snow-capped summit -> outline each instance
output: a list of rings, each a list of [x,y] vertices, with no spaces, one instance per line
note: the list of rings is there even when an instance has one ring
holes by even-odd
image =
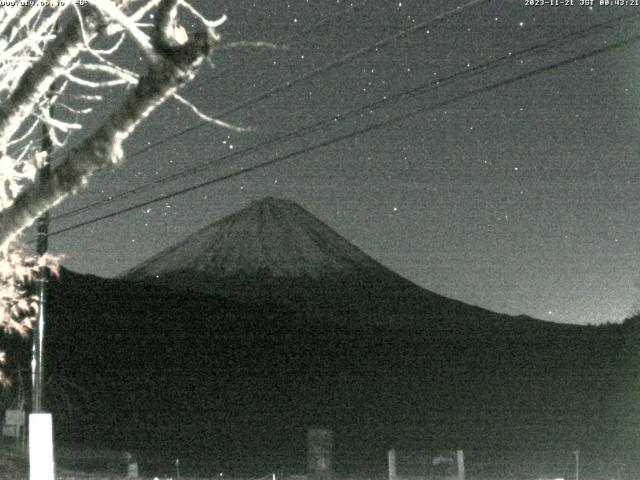
[[[316,279],[326,275],[346,273],[358,269],[374,267],[376,262],[294,202],[271,197],[266,197],[231,215],[200,230],[178,244],[163,251],[125,274],[126,279],[136,280],[174,273],[185,270],[218,277],[232,276],[237,274],[252,275],[258,274],[276,277],[298,277],[303,276]]]
[[[267,197],[253,202],[243,209],[212,224],[191,235],[183,241],[159,253],[127,272],[121,277],[127,280],[168,284],[175,288],[203,291],[246,301],[254,301],[286,299],[297,301],[302,297],[324,301],[342,296],[355,296],[364,292],[366,297],[376,296],[381,291],[414,289],[427,293],[377,262],[296,203],[285,199]]]

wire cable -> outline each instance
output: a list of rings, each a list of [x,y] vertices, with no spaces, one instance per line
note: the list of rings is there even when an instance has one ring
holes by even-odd
[[[331,125],[368,110],[372,110],[388,105],[392,102],[424,94],[439,88],[448,83],[467,75],[478,75],[500,66],[505,62],[516,60],[524,55],[551,47],[556,48],[559,43],[574,37],[582,37],[623,20],[639,17],[640,13],[617,17],[559,37],[502,56],[490,61],[462,70],[411,89],[396,93],[346,112],[339,113],[299,129],[288,132],[213,160],[191,167],[131,189],[88,204],[52,217],[52,220],[58,220],[90,210],[123,198],[143,192],[155,187],[204,171],[214,166],[218,166],[220,162],[259,151],[273,145],[305,135],[326,126]]]
[[[412,112],[403,114],[315,144],[296,151],[279,156],[236,172],[231,173],[165,194],[143,202],[51,232],[49,236],[59,235],[91,224],[129,212],[136,209],[212,185],[240,175],[255,171],[339,142],[373,131],[388,127],[403,121],[469,98],[473,96],[491,91],[540,74],[548,72],[577,62],[640,42],[640,34],[627,39],[556,62],[532,70],[461,94],[432,105],[418,109]]]
[[[329,63],[281,83],[261,93],[247,99],[211,116],[215,118],[223,118],[248,106],[264,100],[297,84],[317,76],[357,58],[372,52],[393,42],[430,27],[434,24],[464,12],[468,9],[487,3],[493,0],[473,0],[444,12],[428,20],[399,31],[376,42],[363,47]],[[148,151],[211,123],[202,121],[148,145],[128,155],[128,159],[136,157]]]

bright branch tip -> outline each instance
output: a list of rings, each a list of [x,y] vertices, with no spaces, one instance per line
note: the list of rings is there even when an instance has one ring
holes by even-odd
[[[154,61],[157,60],[157,55],[148,36],[138,28],[136,22],[129,17],[114,3],[110,0],[87,0],[111,19],[114,22],[124,29],[134,40],[149,59]]]
[[[180,0],[179,5],[187,10],[202,23],[202,25],[206,27],[209,34],[214,40],[219,41],[221,36],[214,30],[218,27],[222,25],[227,21],[228,17],[224,14],[219,18],[215,20],[209,20],[205,17],[185,0]]]
[[[192,103],[177,93],[173,93],[172,96],[178,101],[186,106],[197,116],[201,119],[207,122],[212,123],[225,128],[238,132],[247,132],[251,130],[250,128],[242,127],[237,126],[209,116],[201,111]]]
[[[220,49],[245,48],[265,48],[277,50],[289,50],[290,47],[286,45],[280,45],[268,42],[260,41],[251,42],[249,41],[239,41],[237,42],[232,42],[223,44],[217,48]]]

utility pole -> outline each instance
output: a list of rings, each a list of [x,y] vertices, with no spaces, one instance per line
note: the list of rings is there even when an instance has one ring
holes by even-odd
[[[43,389],[44,367],[43,361],[44,355],[44,339],[47,293],[47,286],[49,279],[49,269],[45,266],[40,266],[37,276],[37,282],[38,312],[36,322],[33,329],[32,360],[32,404],[31,413],[43,413]],[[48,252],[49,211],[40,216],[37,221],[37,254],[39,258]],[[50,158],[52,151],[52,143],[48,126],[43,124],[43,135],[42,146],[46,154],[46,162],[41,168],[39,174],[39,182],[47,181],[51,174]]]
[[[44,382],[44,338],[47,292],[47,286],[49,279],[49,269],[45,266],[41,266],[38,271],[37,280],[38,311],[36,322],[33,329],[32,358],[31,362],[32,372],[31,412],[29,416],[29,474],[30,480],[54,480],[53,431],[53,424],[51,414],[43,412]],[[53,147],[49,126],[44,123],[42,146],[43,150],[46,154],[45,164],[40,168],[38,182],[46,181],[51,175],[50,159]],[[37,252],[38,258],[48,252],[48,238],[49,214],[46,212],[37,219]],[[49,105],[49,110],[53,117],[53,106]]]
[[[579,480],[579,475],[580,455],[580,449],[576,449],[573,453],[574,453],[575,459],[575,480]]]

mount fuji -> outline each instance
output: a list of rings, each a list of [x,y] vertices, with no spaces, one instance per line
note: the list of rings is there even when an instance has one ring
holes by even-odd
[[[358,272],[379,267],[376,262],[294,202],[270,197],[266,197],[192,235],[180,243],[161,252],[128,273],[126,277],[133,279],[171,274],[182,270],[202,273],[213,278],[231,277],[240,273],[250,276],[293,277],[305,277],[316,279],[333,275]]]
[[[279,303],[298,309],[349,312],[351,322],[359,318],[359,323],[374,323],[389,326],[416,328],[438,324],[452,326],[461,321],[481,321],[487,323],[513,321],[513,317],[502,315],[439,295],[420,287],[380,264],[299,205],[289,200],[267,197],[204,228],[125,273],[121,278],[130,281],[158,284],[178,289],[211,294],[246,303]],[[515,320],[523,324],[544,323],[523,316]]]

